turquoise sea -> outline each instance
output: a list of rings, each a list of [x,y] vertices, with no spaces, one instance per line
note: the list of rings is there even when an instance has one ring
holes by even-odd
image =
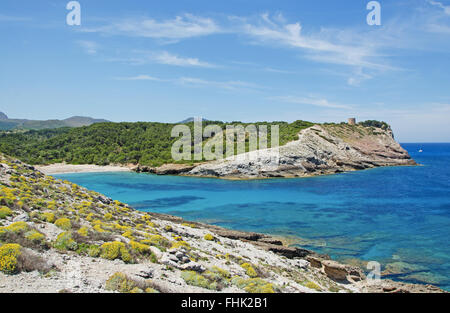
[[[404,144],[402,145],[421,166],[381,168],[312,178],[238,181],[129,173],[88,173],[55,175],[129,204],[140,210],[172,214],[191,220],[201,221],[233,229],[260,232],[293,237],[295,243],[309,249],[328,254],[336,259],[351,262],[357,260],[380,261],[387,277],[397,280],[420,283],[431,283],[450,291],[450,144]]]

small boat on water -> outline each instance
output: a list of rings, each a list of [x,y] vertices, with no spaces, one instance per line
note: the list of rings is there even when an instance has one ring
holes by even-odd
[[[419,149],[419,151],[417,152],[422,153],[423,151],[423,149]]]

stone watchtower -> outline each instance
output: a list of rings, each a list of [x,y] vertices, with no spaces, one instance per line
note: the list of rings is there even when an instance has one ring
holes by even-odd
[[[354,118],[349,118],[348,120],[348,124],[351,125],[356,125],[356,119]]]

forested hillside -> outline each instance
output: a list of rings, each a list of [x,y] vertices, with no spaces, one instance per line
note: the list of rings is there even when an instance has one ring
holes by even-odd
[[[47,164],[63,162],[74,164],[92,164],[103,165],[116,163],[121,164],[131,163],[144,165],[157,166],[167,163],[172,163],[171,150],[172,144],[179,138],[171,138],[171,131],[175,124],[148,122],[124,123],[99,123],[84,127],[52,129],[11,133],[6,132],[0,133],[0,151],[4,153],[18,158],[25,162],[32,164]],[[280,145],[296,139],[300,130],[312,126],[311,122],[297,121],[292,123],[280,122],[266,123],[268,122],[252,123],[256,125],[268,125],[269,132],[271,123],[280,126]],[[213,121],[206,121],[202,125],[216,124],[225,129],[226,125],[241,125],[246,126],[247,124],[238,122],[228,123]],[[190,122],[186,124],[193,131],[194,123]],[[270,145],[270,132],[269,134],[269,147]]]

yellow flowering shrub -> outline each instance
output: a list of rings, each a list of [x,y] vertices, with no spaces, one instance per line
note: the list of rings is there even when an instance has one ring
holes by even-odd
[[[88,227],[84,226],[82,227],[76,232],[80,235],[84,237],[88,236],[89,232],[87,231],[89,230]]]
[[[208,235],[207,233],[204,237],[205,240],[210,241],[214,240],[214,236],[213,235],[208,233]]]
[[[219,274],[222,278],[227,279],[229,279],[231,276],[231,274],[227,271],[223,269],[216,266],[211,266],[213,267],[209,270],[212,272]]]
[[[100,224],[95,224],[93,227],[94,230],[100,233],[106,232],[107,231],[103,229]]]
[[[71,223],[70,219],[66,218],[59,218],[61,219],[57,219],[54,224],[60,228],[64,230],[70,230],[72,226]]]
[[[150,287],[145,283],[138,283],[129,277],[125,273],[117,272],[111,276],[106,282],[105,287],[107,290],[116,291],[123,293],[152,293],[159,292],[154,289]]]
[[[249,293],[275,293],[275,289],[274,285],[260,278],[256,278],[246,279],[236,276],[232,279],[232,283],[239,288],[240,288],[244,290]]]
[[[131,262],[132,260],[131,256],[124,243],[116,241],[112,242],[104,243],[101,247],[101,257],[107,259],[112,260],[117,259],[121,259],[125,262]]]
[[[1,207],[0,208],[0,219],[4,219],[8,216],[11,216],[13,214],[12,210],[7,207],[3,206]]]
[[[33,229],[34,230],[31,230],[25,234],[25,238],[31,241],[36,242],[40,242],[45,241],[45,235]]]
[[[135,236],[134,238],[133,233],[132,231],[127,231],[123,233],[122,236],[127,238],[131,240],[135,240]]]
[[[28,231],[30,228],[30,226],[25,222],[21,221],[10,224],[9,226],[1,227],[0,228],[0,234],[3,232],[8,231],[6,232],[20,233]]]
[[[106,213],[104,216],[104,219],[107,220],[111,220],[113,217],[114,216],[110,213]]]
[[[177,249],[183,247],[189,249],[190,249],[190,245],[187,242],[183,241],[177,241],[173,242],[173,243],[171,248],[175,248]]]
[[[165,248],[170,246],[171,245],[169,240],[164,237],[160,235],[150,235],[148,238],[148,239],[141,240],[141,243],[148,245],[155,246],[159,248]]]
[[[311,281],[309,281],[305,283],[304,286],[310,289],[312,289],[316,290],[321,291],[320,285],[319,287],[316,283],[315,283]]]
[[[55,221],[55,217],[54,213],[48,212],[44,212],[42,215],[43,219],[47,222],[49,223],[53,223]]]
[[[253,278],[258,276],[257,273],[251,264],[247,263],[243,263],[242,265],[241,263],[241,267],[245,269],[248,276]]]
[[[12,274],[17,272],[17,258],[21,253],[21,246],[18,244],[6,244],[0,247],[0,271],[1,271],[7,274]]]
[[[150,247],[148,245],[134,241],[133,240],[129,243],[133,251],[143,254],[147,253],[150,251]]]

